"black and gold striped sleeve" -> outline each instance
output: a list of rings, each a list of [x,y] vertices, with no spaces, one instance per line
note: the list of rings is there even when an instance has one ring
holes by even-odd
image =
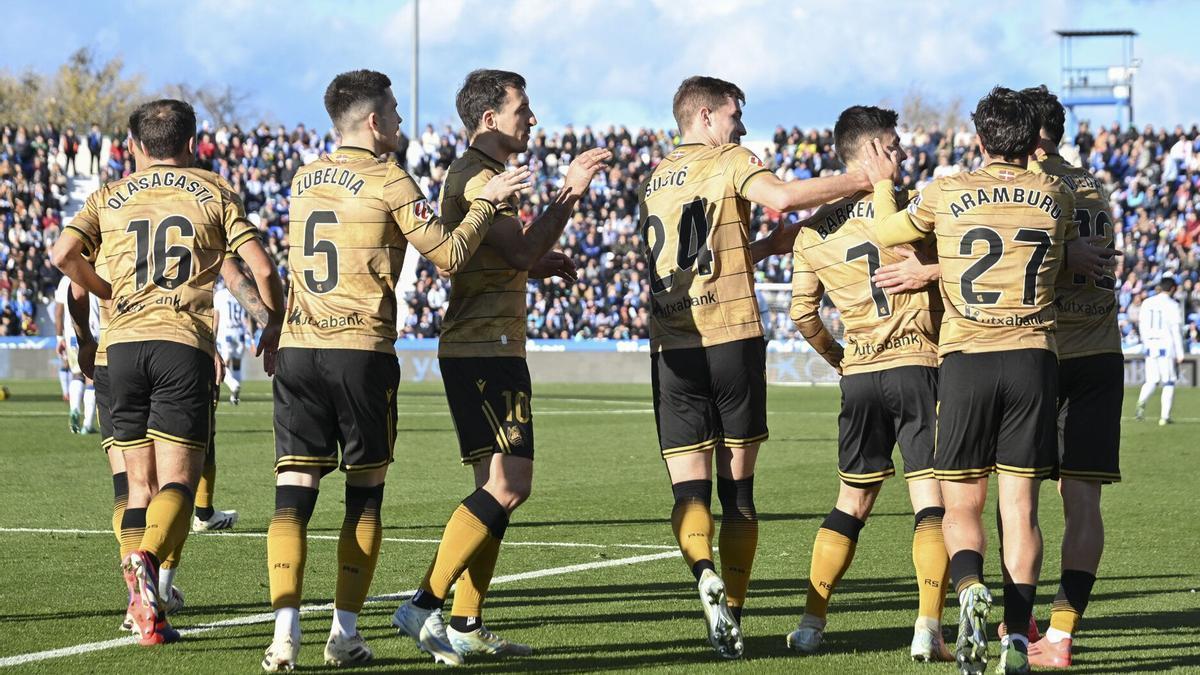
[[[221,186],[220,190],[222,198],[223,218],[223,228],[225,232],[228,251],[233,252],[246,243],[257,238],[258,232],[254,225],[247,219],[242,201],[239,195],[232,190]]]
[[[411,177],[397,167],[395,171],[390,171],[383,188],[383,199],[402,235],[424,256],[445,272],[453,274],[470,259],[482,241],[496,213],[496,208],[487,200],[475,199],[458,227],[447,227],[434,213],[432,207]]]

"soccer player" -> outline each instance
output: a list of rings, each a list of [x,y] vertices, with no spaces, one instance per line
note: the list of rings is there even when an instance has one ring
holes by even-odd
[[[984,535],[981,518],[989,474],[997,470],[1005,565],[1014,583],[1005,584],[1005,622],[1010,632],[1002,642],[1000,672],[1028,672],[1028,629],[1041,560],[1042,537],[1037,522],[1037,491],[1041,480],[1050,476],[1056,463],[1057,371],[1055,336],[1054,281],[1062,266],[1064,242],[1076,238],[1073,192],[1057,178],[1027,170],[1028,157],[1039,142],[1038,110],[1027,96],[998,86],[980,100],[973,116],[985,162],[981,169],[935,180],[904,210],[897,211],[891,179],[875,186],[878,243],[887,247],[921,240],[931,232],[936,235],[945,313],[940,333],[937,430],[934,474],[940,480],[945,509],[943,531],[950,560],[950,575],[960,602],[960,623],[955,655],[963,672],[979,672],[987,662],[985,624],[992,597],[983,582]]]
[[[224,382],[230,389],[230,403],[235,406],[239,404],[242,375],[242,358],[245,348],[247,333],[245,312],[240,303],[226,285],[220,284],[214,296],[217,331],[216,339],[218,352],[226,365]]]
[[[68,365],[70,376],[68,388],[69,412],[69,428],[72,433],[90,434],[95,432],[96,395],[93,380],[79,369],[79,340],[68,310],[69,295],[72,281],[64,276],[60,281],[55,292],[55,318],[58,352]],[[94,333],[98,328],[98,302],[93,298],[90,302],[87,322]]]
[[[1166,425],[1170,423],[1178,365],[1182,363],[1185,355],[1182,344],[1183,314],[1179,303],[1172,297],[1177,286],[1173,277],[1163,276],[1158,285],[1158,292],[1142,302],[1137,328],[1145,350],[1145,381],[1140,391],[1135,418],[1140,421],[1144,419],[1145,405],[1158,385],[1162,384],[1161,405],[1159,425]]]
[[[896,264],[904,258],[893,249],[880,246],[873,232],[872,192],[865,190],[821,207],[807,222],[796,241],[793,264],[791,317],[809,344],[842,375],[838,474],[841,480],[836,505],[822,523],[814,542],[805,613],[797,630],[787,636],[789,646],[802,653],[814,653],[823,641],[828,604],[835,587],[852,562],[859,537],[885,479],[896,474],[890,455],[899,441],[910,500],[916,515],[913,542],[913,560],[917,575],[919,607],[910,654],[916,661],[953,661],[941,638],[941,619],[948,576],[948,560],[941,529],[944,512],[938,483],[933,474],[938,332],[943,304],[935,286],[913,293],[885,294],[871,278],[881,265]],[[852,170],[879,147],[899,162],[905,158],[895,129],[897,113],[876,107],[854,106],[841,113],[833,130],[838,157]],[[826,291],[845,325],[845,348],[832,337],[818,313]]]
[[[672,485],[674,500],[671,522],[685,560],[696,580],[711,645],[722,658],[740,658],[743,648],[740,620],[757,545],[757,521],[753,493],[754,468],[760,444],[767,439],[765,349],[748,239],[752,202],[783,212],[812,207],[870,188],[871,179],[891,176],[891,166],[859,168],[847,174],[785,183],[774,176],[752,152],[738,145],[746,130],[741,121],[744,95],[738,86],[716,78],[698,76],[685,79],[675,94],[672,107],[683,141],[660,162],[640,189],[639,214],[652,298],[651,335],[652,386],[659,445]],[[714,455],[717,466],[718,497],[723,507],[720,541],[722,572],[717,574],[712,555],[713,518],[710,509]]]
[[[298,170],[291,190],[288,310],[274,378],[276,458],[275,512],[268,530],[268,566],[276,633],[261,663],[267,672],[294,668],[300,644],[299,616],[306,551],[306,528],[316,503],[321,477],[337,468],[346,472],[345,513],[339,543],[334,618],[324,652],[326,664],[345,665],[369,661],[373,655],[356,627],[378,559],[382,536],[380,510],[387,467],[393,460],[399,368],[396,356],[396,284],[409,243],[443,270],[453,273],[464,267],[485,236],[499,204],[524,186],[528,170],[500,173],[482,189],[457,227],[449,227],[438,219],[414,180],[396,164],[379,157],[397,150],[400,120],[389,77],[377,71],[361,70],[338,74],[325,91],[325,107],[342,140],[338,149]]]
[[[217,175],[190,167],[194,153],[196,122],[194,110],[185,102],[163,98],[140,106],[131,117],[130,128],[136,130],[135,153],[140,170],[93,193],[52,250],[53,261],[72,280],[101,299],[111,299],[112,318],[103,335],[108,361],[108,388],[111,398],[112,446],[124,452],[129,488],[127,511],[145,509],[145,530],[135,550],[123,560],[123,573],[132,597],[130,605],[143,646],[175,641],[179,634],[170,627],[158,584],[160,562],[186,540],[195,491],[210,439],[212,389],[214,380],[211,292],[226,250],[236,251],[251,268],[259,291],[272,314],[271,334],[276,335],[281,320],[282,292],[280,281],[234,191]],[[84,256],[103,255],[112,280],[110,286]]]
[[[1056,293],[1058,368],[1059,487],[1065,518],[1059,587],[1051,608],[1050,627],[1044,636],[1030,647],[1030,664],[1035,667],[1068,667],[1071,663],[1072,637],[1088,603],[1104,547],[1104,527],[1100,507],[1102,484],[1119,482],[1120,421],[1124,390],[1124,360],[1116,315],[1115,277],[1107,271],[1097,278],[1063,269],[1056,280]],[[1065,111],[1056,96],[1043,86],[1022,90],[1035,103],[1040,121],[1040,139],[1029,169],[1057,177],[1075,193],[1074,219],[1081,239],[1088,239],[1104,249],[1114,248],[1114,233],[1107,193],[1087,169],[1071,166],[1058,152],[1065,126]]]
[[[526,228],[516,217],[516,201],[502,203],[481,247],[452,277],[449,304],[439,343],[439,364],[459,443],[462,462],[474,469],[474,489],[451,515],[434,559],[415,596],[396,610],[392,623],[438,661],[458,665],[468,654],[527,655],[532,649],[491,633],[482,622],[482,606],[512,512],[528,498],[532,486],[534,447],[530,377],[525,355],[527,278],[574,273],[568,257],[549,254],[582,194],[612,153],[604,149],[590,149],[571,161],[563,186],[545,211]],[[458,226],[490,179],[503,172],[506,161],[526,150],[535,121],[521,74],[497,70],[477,70],[468,74],[455,99],[458,113],[471,138],[470,148],[450,165],[441,196],[441,214],[447,226]],[[449,627],[444,626],[441,611],[452,585],[456,585]],[[568,269],[557,266],[565,259]]]
[[[93,379],[96,385],[97,418],[101,435],[101,446],[109,462],[114,487],[113,530],[119,546],[119,561],[136,549],[145,528],[145,509],[133,510],[125,527],[129,487],[123,452],[110,452],[112,441],[112,425],[110,411],[106,351],[99,348],[99,335],[108,321],[109,310],[107,301],[100,301],[80,286],[72,283],[67,303],[79,343],[79,362],[82,372]],[[236,524],[238,512],[217,510],[211,506],[215,487],[215,413],[204,467],[197,485],[192,531],[230,529]],[[264,326],[269,322],[269,316],[251,277],[234,258],[227,258],[222,262],[221,275],[227,287],[233,289],[241,304]],[[166,556],[160,565],[158,588],[168,616],[184,607],[184,595],[173,583],[182,552],[181,546]],[[98,305],[94,334],[88,323],[89,306],[92,302]],[[95,263],[98,276],[107,280],[107,265],[101,256]],[[127,611],[121,628],[127,631],[134,629],[133,615]],[[157,490],[156,484],[148,490],[151,494]]]

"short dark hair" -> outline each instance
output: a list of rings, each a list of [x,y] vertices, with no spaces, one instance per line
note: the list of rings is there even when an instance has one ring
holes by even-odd
[[[1051,141],[1057,144],[1061,142],[1065,131],[1065,110],[1056,95],[1050,91],[1045,84],[1024,89],[1020,92],[1029,97],[1037,110],[1041,127]]]
[[[1176,290],[1177,286],[1175,278],[1171,276],[1164,275],[1159,282],[1158,287],[1160,290],[1166,293],[1172,293]]]
[[[342,73],[336,76],[328,86],[324,95],[324,104],[332,122],[339,130],[343,130],[343,123],[355,121],[347,118],[349,114],[365,107],[367,112],[381,112],[383,107],[387,102],[386,90],[392,85],[391,80],[385,74],[371,70],[361,69]]]
[[[478,69],[468,73],[456,95],[456,110],[469,135],[478,129],[487,110],[497,111],[501,109],[507,98],[508,87],[523,91],[526,87],[526,79],[516,72],[492,69]]]
[[[857,156],[860,143],[866,138],[876,136],[883,132],[894,131],[898,120],[898,113],[893,110],[871,106],[853,106],[843,111],[839,116],[834,127],[834,142],[837,155],[843,163],[847,163]]]
[[[705,76],[693,76],[684,80],[676,91],[673,100],[673,114],[681,133],[686,125],[700,108],[707,107],[711,110],[723,106],[727,97],[744,104],[746,95],[736,84],[716,78]]]
[[[1036,107],[1029,97],[1012,89],[996,86],[980,100],[972,116],[981,143],[985,151],[990,155],[1008,159],[1024,158],[1031,154],[1038,144],[1041,123]]]
[[[197,120],[193,107],[186,102],[173,99],[159,99],[141,105],[130,115],[129,122],[130,130],[135,140],[143,145],[149,157],[162,159],[175,157],[187,151],[188,142],[196,136]]]

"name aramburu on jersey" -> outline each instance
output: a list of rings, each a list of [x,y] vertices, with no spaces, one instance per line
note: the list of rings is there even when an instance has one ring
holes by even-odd
[[[977,189],[964,192],[954,201],[950,202],[949,207],[952,217],[958,218],[968,211],[979,206],[994,204],[1022,204],[1039,208],[1056,220],[1061,216],[1062,210],[1060,206],[1052,196],[1039,190],[1029,190],[1019,187],[1005,187],[986,189]]]

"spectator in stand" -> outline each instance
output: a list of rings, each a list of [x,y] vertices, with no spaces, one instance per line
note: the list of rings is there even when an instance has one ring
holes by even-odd
[[[103,143],[103,137],[100,128],[98,124],[93,123],[87,137],[87,142],[90,155],[89,166],[89,173],[92,175],[98,175],[101,168],[101,159],[100,155]]]
[[[67,131],[63,134],[61,142],[61,151],[65,158],[64,171],[69,175],[73,177],[77,174],[76,157],[80,148],[79,138],[76,134],[73,126],[68,126]]]

